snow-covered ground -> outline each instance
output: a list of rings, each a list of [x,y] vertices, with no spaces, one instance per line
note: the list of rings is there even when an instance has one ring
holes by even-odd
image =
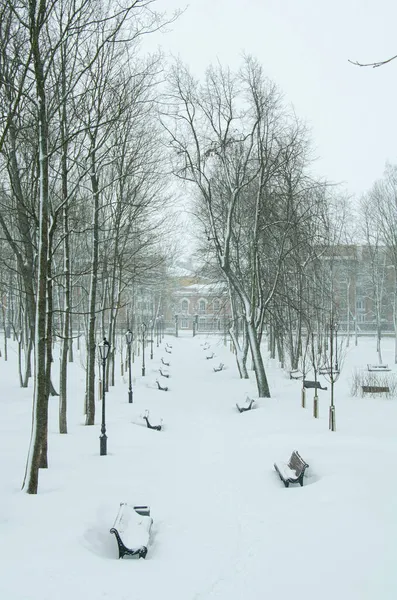
[[[265,359],[273,398],[258,400],[253,411],[239,414],[234,404],[256,394],[254,382],[239,380],[233,356],[220,340],[207,339],[216,357],[207,361],[202,347],[205,337],[166,339],[147,363],[146,377],[140,377],[140,362],[134,362],[134,404],[128,404],[128,382],[118,372],[116,386],[107,393],[106,413],[108,456],[99,456],[100,415],[101,403],[97,403],[97,425],[85,428],[83,413],[84,372],[76,352],[76,362],[70,366],[69,434],[57,434],[58,398],[50,398],[49,470],[41,471],[37,497],[20,492],[30,434],[32,389],[19,389],[14,346],[10,345],[8,362],[0,358],[0,599],[5,600],[128,600],[213,600],[281,600],[293,598],[308,600],[395,600],[397,596],[397,482],[397,399],[350,397],[350,383],[354,367],[377,362],[373,339],[360,339],[357,349],[351,344],[340,380],[336,385],[336,434],[328,431],[329,391],[320,391],[320,419],[312,418],[313,390],[308,390],[305,410],[300,405],[300,383],[289,379],[275,361]],[[150,505],[154,522],[147,560],[118,560],[116,538],[109,533],[121,502]],[[286,461],[295,448],[310,465],[303,486],[284,487],[273,467],[274,461]],[[152,423],[164,422],[162,432],[147,429],[141,416],[148,408]],[[383,359],[393,367],[393,340],[383,342]],[[158,372],[161,357],[171,361],[169,380],[160,378]],[[167,393],[156,390],[156,377],[171,388]],[[216,374],[212,369],[222,361],[227,368]],[[171,356],[164,352],[165,341],[173,345]]]

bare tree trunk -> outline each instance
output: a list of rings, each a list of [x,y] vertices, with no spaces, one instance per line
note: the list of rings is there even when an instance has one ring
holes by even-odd
[[[260,398],[270,398],[270,392],[266,374],[265,371],[255,328],[251,322],[247,322],[247,330],[249,342],[250,347],[255,368],[255,375],[257,384],[258,394]]]
[[[62,210],[63,232],[63,258],[64,280],[63,314],[62,333],[60,364],[60,376],[59,419],[59,431],[62,435],[67,433],[67,380],[69,345],[72,341],[69,339],[71,326],[70,311],[71,283],[70,268],[69,217],[68,212],[69,208],[68,179],[68,155],[69,145],[67,139],[67,118],[66,95],[67,91],[66,80],[66,71],[67,63],[65,53],[65,47],[61,48],[62,62],[61,87],[61,96],[62,100],[60,112],[61,114],[61,132],[62,154],[61,158],[62,178],[62,194],[63,206]]]
[[[39,468],[43,442],[46,441],[48,416],[48,397],[49,383],[47,377],[46,361],[47,313],[47,277],[48,255],[48,195],[49,189],[48,166],[48,131],[45,84],[40,42],[40,33],[45,13],[45,4],[43,0],[42,11],[37,15],[36,0],[29,0],[29,17],[30,39],[34,68],[38,107],[39,145],[39,171],[40,193],[38,265],[35,340],[35,385],[33,405],[32,430],[23,489],[30,494],[36,494],[38,490]]]
[[[248,342],[247,337],[243,338],[242,346],[241,346],[238,338],[235,331],[234,327],[232,326],[229,331],[235,349],[236,361],[240,377],[240,378],[245,379],[249,379],[249,376],[246,364],[248,349]]]
[[[96,158],[94,142],[93,139],[91,149],[91,179],[93,206],[92,255],[91,264],[91,277],[89,297],[89,320],[87,342],[87,378],[86,401],[86,425],[95,425],[95,352],[96,346],[95,342],[96,326],[96,309],[98,260],[99,248],[99,185],[96,170]]]

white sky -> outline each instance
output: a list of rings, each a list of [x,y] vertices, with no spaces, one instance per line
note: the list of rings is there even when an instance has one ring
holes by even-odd
[[[218,60],[234,68],[238,66],[243,52],[254,55],[262,63],[266,75],[276,82],[289,102],[294,105],[297,115],[305,120],[311,128],[315,154],[319,159],[315,167],[317,173],[334,182],[342,182],[349,193],[359,195],[371,186],[374,180],[381,176],[386,161],[397,163],[397,60],[378,69],[356,67],[348,63],[348,59],[370,62],[388,58],[397,53],[397,38],[395,32],[397,17],[397,3],[390,0],[334,0],[330,2],[318,0],[190,0],[189,5],[181,0],[156,0],[155,9],[162,11],[187,7],[185,12],[166,34],[154,34],[149,42],[163,47],[165,51],[179,56],[189,65],[196,76],[200,76],[208,65]]]

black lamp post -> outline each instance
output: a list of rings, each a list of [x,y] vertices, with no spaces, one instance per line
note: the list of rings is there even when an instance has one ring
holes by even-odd
[[[102,376],[102,419],[100,441],[100,455],[107,455],[107,438],[106,434],[105,409],[105,400],[106,394],[105,389],[106,365],[106,361],[108,357],[110,349],[110,343],[104,338],[102,343],[98,345],[100,354],[100,357],[102,361],[102,367],[103,371]]]
[[[158,348],[159,346],[159,317],[156,317],[156,344]]]
[[[142,332],[142,376],[145,376],[145,336],[147,328],[146,324],[144,323],[141,324]]]
[[[152,320],[151,319],[149,325],[150,327],[151,337],[150,341],[151,345],[150,359],[153,359],[153,346],[154,338],[153,340],[154,332],[154,321]]]
[[[162,340],[162,339],[164,335],[163,315],[160,315],[159,320],[159,340],[161,344]]]
[[[175,314],[175,336],[178,337],[178,314]]]
[[[132,380],[131,377],[131,345],[133,338],[133,334],[132,332],[129,328],[126,334],[126,341],[128,349],[128,353],[129,375],[129,382],[128,399],[129,403],[132,403],[133,401]]]
[[[338,323],[336,322],[334,323],[335,337],[335,370],[338,371],[338,337],[337,339],[338,331]]]

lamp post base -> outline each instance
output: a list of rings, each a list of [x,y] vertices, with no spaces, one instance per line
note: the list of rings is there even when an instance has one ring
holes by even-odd
[[[100,456],[107,455],[107,438],[106,433],[103,433],[100,437]]]
[[[305,388],[303,387],[301,391],[301,405],[304,409],[306,405],[306,399]]]
[[[133,394],[132,390],[129,390],[128,395],[128,399],[129,403],[133,403]]]
[[[329,413],[329,429],[334,432],[335,431],[336,431],[335,411],[335,407],[334,406],[330,406]]]
[[[318,418],[318,396],[316,395],[313,400],[313,416],[316,418]]]

